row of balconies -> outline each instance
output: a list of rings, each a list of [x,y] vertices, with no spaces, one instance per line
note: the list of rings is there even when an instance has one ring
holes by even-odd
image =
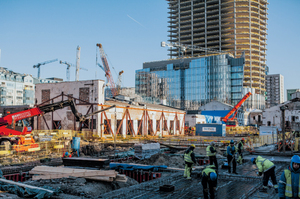
[[[264,26],[266,26],[267,25],[266,20],[264,20],[254,16],[252,16],[251,19],[252,23],[257,23],[257,25]],[[182,16],[181,19],[187,18],[187,20],[180,20],[184,23],[191,22],[191,15],[185,15],[187,16]],[[167,22],[169,23],[173,23],[175,26],[178,22],[178,17],[177,17],[169,21]],[[204,22],[205,18],[206,17],[193,17],[193,21],[203,20]],[[240,15],[236,16],[237,19],[242,18],[250,18],[249,15]],[[234,19],[233,15],[232,17],[224,17],[223,16],[222,21],[228,21],[230,19]],[[207,16],[207,19],[210,19],[212,17],[217,17],[220,15],[216,14],[218,15]],[[256,20],[261,22],[259,23],[255,22],[252,20]],[[205,13],[200,13],[203,14]],[[235,22],[238,23],[240,22]]]

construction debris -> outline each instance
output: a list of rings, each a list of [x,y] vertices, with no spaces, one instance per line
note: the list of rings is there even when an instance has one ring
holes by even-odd
[[[142,160],[142,159],[146,159],[151,157],[151,156],[155,154],[160,153],[160,144],[158,143],[150,143],[146,144],[138,144],[134,145],[135,157],[136,157]]]

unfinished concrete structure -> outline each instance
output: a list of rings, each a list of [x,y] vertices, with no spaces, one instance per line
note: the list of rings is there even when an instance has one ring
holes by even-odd
[[[268,14],[267,12],[268,0],[207,0],[203,1],[193,0],[168,0],[169,8],[169,31],[169,41],[183,44],[196,46],[204,48],[208,48],[232,53],[236,57],[240,57],[245,51],[244,79],[243,83],[245,87],[255,88],[257,94],[262,94],[266,91],[265,86],[265,79],[267,42],[267,26]],[[192,56],[209,53],[206,51],[201,51],[194,48],[186,49],[186,56]],[[169,48],[171,58],[179,56],[179,48]]]
[[[127,135],[137,136],[156,135],[176,135],[184,133],[184,121],[185,111],[159,105],[145,104],[140,104],[135,102],[114,100],[104,101],[104,81],[100,80],[90,80],[86,81],[66,82],[51,84],[36,84],[36,105],[43,105],[69,99],[73,99],[77,108],[78,112],[84,115],[115,105],[117,107],[104,112],[102,112],[89,118],[84,122],[76,122],[70,108],[66,108],[49,113],[37,118],[34,123],[34,129],[39,130],[52,130],[56,129],[82,131],[88,131],[101,137],[110,137],[113,135],[122,135],[124,138]]]
[[[270,108],[271,107],[279,104],[283,102],[284,102],[284,77],[280,74],[274,74],[272,75],[267,75],[266,80],[267,97],[266,104],[266,108]]]

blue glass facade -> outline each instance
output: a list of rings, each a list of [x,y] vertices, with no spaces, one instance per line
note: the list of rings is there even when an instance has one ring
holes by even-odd
[[[171,60],[144,63],[143,69],[136,71],[136,78],[135,85],[136,93],[147,99],[151,99],[153,103],[162,100],[166,100],[167,105],[188,110],[197,110],[201,106],[213,100],[217,100],[225,103],[236,104],[236,101],[242,98],[244,58],[238,58],[236,59],[226,54],[212,56],[195,58],[186,58]]]

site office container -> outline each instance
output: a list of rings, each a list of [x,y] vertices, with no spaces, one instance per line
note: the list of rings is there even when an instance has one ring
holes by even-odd
[[[226,135],[226,124],[215,124],[209,123],[211,124],[196,124],[196,136],[216,136],[225,137]]]

